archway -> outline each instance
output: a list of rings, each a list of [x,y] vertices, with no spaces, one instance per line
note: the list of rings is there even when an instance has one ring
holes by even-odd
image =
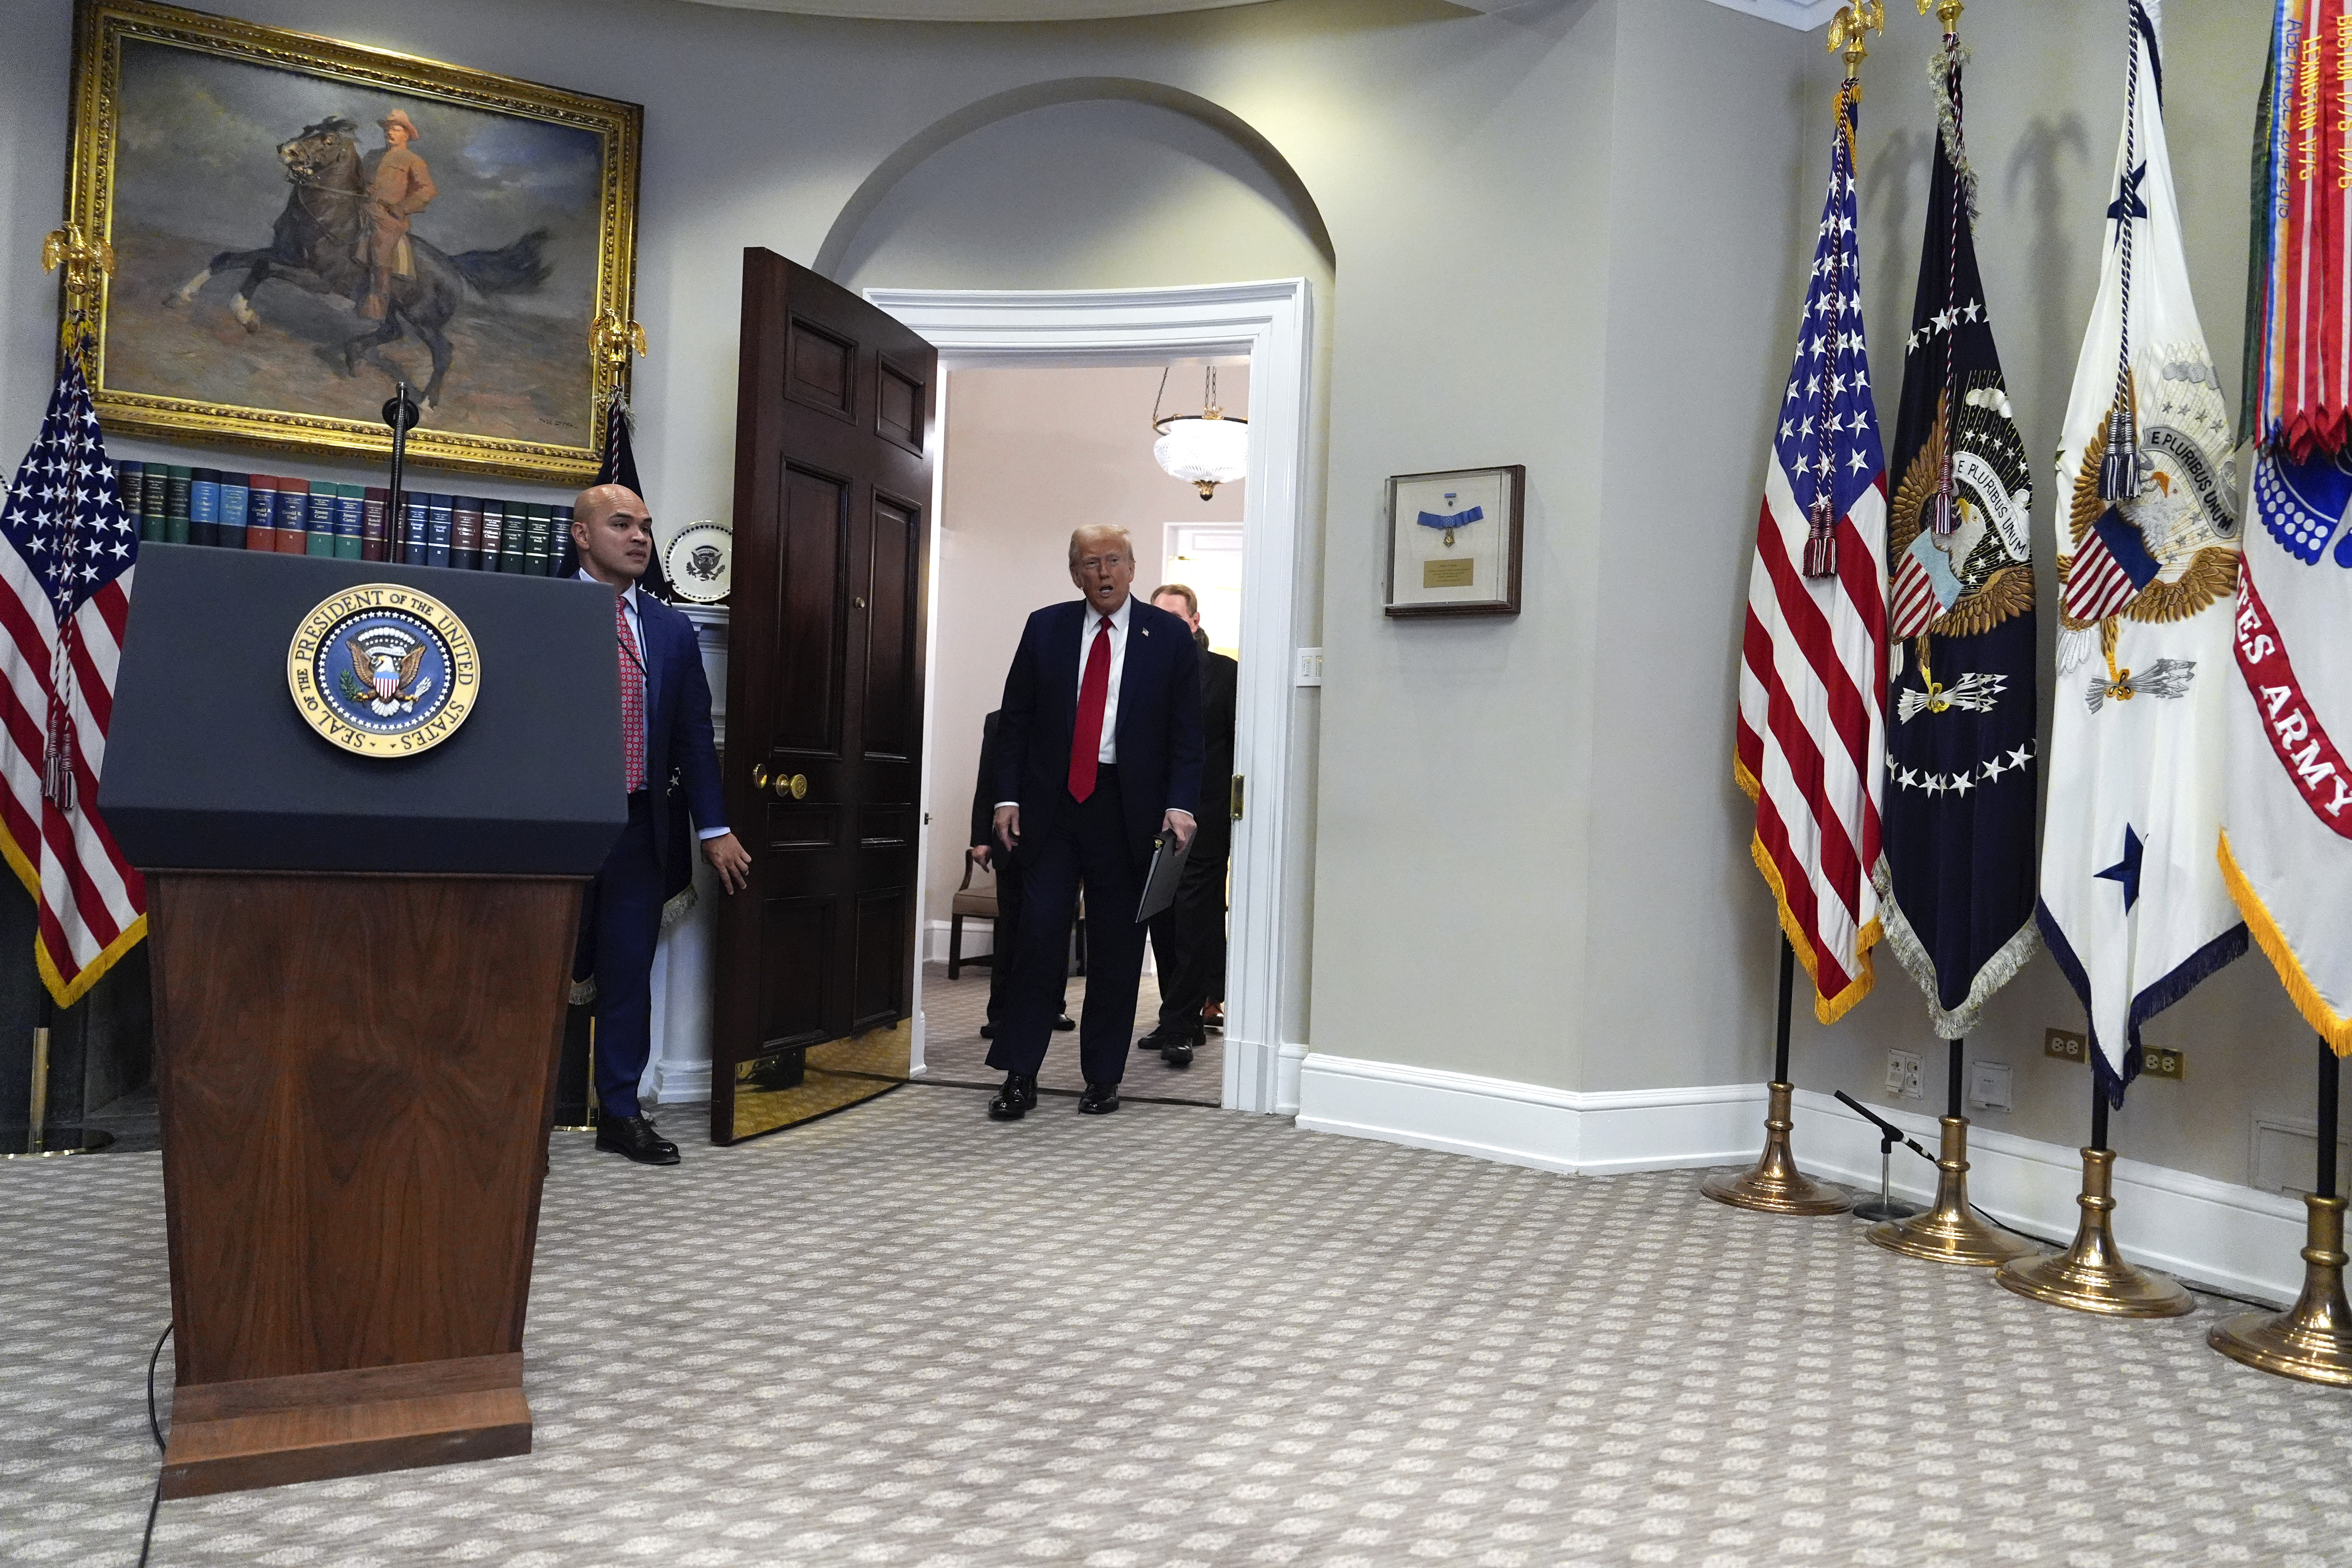
[[[1196,131],[1192,154],[1219,166],[1234,181],[1250,185],[1296,229],[1305,246],[1304,264],[1283,270],[1318,274],[1327,283],[1336,265],[1334,247],[1318,206],[1301,177],[1276,146],[1241,117],[1196,93],[1134,78],[1074,78],[1036,83],[980,99],[930,124],[884,159],[865,179],[836,216],[814,264],[816,271],[844,283],[857,270],[859,242],[894,194],[927,163],[998,126],[1038,111],[1081,105],[1126,106],[1179,118],[1181,128]],[[1223,281],[1227,278],[1186,278],[1187,282]]]

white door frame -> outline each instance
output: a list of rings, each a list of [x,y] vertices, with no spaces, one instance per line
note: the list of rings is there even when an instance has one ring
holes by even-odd
[[[1307,280],[1293,278],[1223,285],[1125,290],[999,291],[868,288],[864,297],[939,348],[941,369],[1164,362],[1171,358],[1246,353],[1250,361],[1250,469],[1244,501],[1244,664],[1238,692],[1234,769],[1247,779],[1244,815],[1233,832],[1233,906],[1222,1101],[1227,1108],[1274,1113],[1279,1102],[1280,1022],[1297,981],[1286,968],[1283,933],[1304,911],[1285,902],[1284,873],[1290,845],[1294,728],[1293,649],[1297,646],[1298,565],[1309,535],[1306,512],[1312,320]],[[939,508],[933,507],[935,563]]]

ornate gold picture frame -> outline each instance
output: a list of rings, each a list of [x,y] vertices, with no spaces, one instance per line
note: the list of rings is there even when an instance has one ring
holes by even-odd
[[[79,0],[68,222],[82,235],[111,244],[116,265],[95,295],[93,380],[98,413],[109,431],[341,455],[388,453],[391,434],[377,412],[402,380],[426,403],[406,448],[410,463],[565,483],[594,475],[609,388],[625,356],[597,350],[632,314],[641,107],[142,0]]]

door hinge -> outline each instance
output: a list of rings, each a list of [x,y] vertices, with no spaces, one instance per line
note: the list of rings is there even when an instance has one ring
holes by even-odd
[[[1244,810],[1244,796],[1245,776],[1236,774],[1232,777],[1229,808],[1230,820],[1237,821],[1243,820]]]

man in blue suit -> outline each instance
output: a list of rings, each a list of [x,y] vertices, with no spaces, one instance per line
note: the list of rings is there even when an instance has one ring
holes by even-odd
[[[747,885],[750,856],[728,828],[713,738],[711,700],[693,624],[677,611],[638,591],[637,582],[652,558],[652,522],[644,500],[625,486],[601,485],[583,491],[575,500],[571,533],[580,564],[579,576],[614,590],[628,823],[588,891],[573,973],[595,980],[595,1091],[601,1110],[596,1147],[648,1165],[677,1165],[679,1154],[642,1113],[636,1091],[650,1052],[650,974],[665,904],[691,883],[686,818],[689,812],[706,855],[730,894]]]
[[[1025,905],[1013,956],[1013,987],[987,1061],[1008,1076],[988,1110],[998,1120],[1017,1120],[1036,1105],[1035,1080],[1058,1009],[1064,962],[1082,883],[1089,912],[1087,993],[1081,1020],[1082,1113],[1113,1113],[1131,1038],[1147,926],[1134,921],[1157,835],[1168,831],[1181,844],[1192,837],[1203,758],[1199,650],[1181,619],[1131,597],[1136,552],[1125,528],[1091,525],[1072,534],[1068,567],[1083,599],[1046,607],[1030,616],[1008,674],[997,725],[993,823],[998,841],[1022,869]]]

